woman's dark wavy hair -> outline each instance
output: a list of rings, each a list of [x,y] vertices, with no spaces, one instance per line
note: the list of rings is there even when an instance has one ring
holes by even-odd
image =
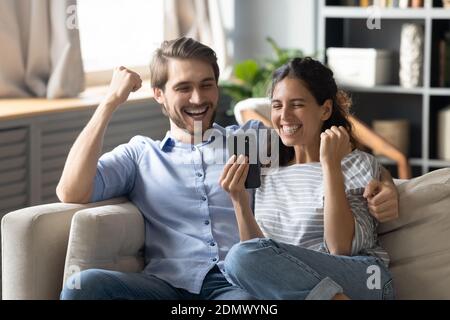
[[[272,99],[275,86],[281,81],[287,77],[301,80],[311,93],[319,105],[323,105],[326,100],[332,100],[333,105],[331,117],[325,121],[322,128],[322,132],[334,126],[343,126],[348,132],[350,136],[350,140],[353,148],[356,144],[352,132],[352,126],[348,119],[349,113],[352,103],[351,98],[343,91],[338,89],[336,82],[333,76],[333,72],[321,63],[309,57],[304,58],[295,58],[279,68],[273,74],[270,95]],[[294,148],[285,146],[280,139],[279,165],[285,166],[294,158],[295,154]]]

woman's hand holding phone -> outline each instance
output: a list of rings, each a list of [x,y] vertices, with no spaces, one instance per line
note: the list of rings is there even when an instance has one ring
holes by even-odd
[[[245,241],[255,238],[262,238],[264,236],[256,221],[252,210],[250,206],[249,195],[245,187],[245,183],[249,170],[248,158],[243,155],[238,156],[234,155],[227,161],[219,181],[222,188],[229,193],[234,207],[239,230],[239,234],[241,241]]]
[[[249,165],[248,160],[244,155],[237,156],[233,155],[227,162],[224,168],[221,176],[219,180],[219,184],[225,191],[229,193],[232,200],[239,202],[244,201],[248,202],[248,195],[246,191],[245,184],[249,169]]]

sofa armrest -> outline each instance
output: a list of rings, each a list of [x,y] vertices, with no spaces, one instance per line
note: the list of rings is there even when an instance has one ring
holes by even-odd
[[[31,207],[11,212],[5,215],[1,222],[2,254],[2,299],[58,299],[61,289],[63,279],[64,265],[72,217],[77,211],[92,207],[123,202],[127,201],[124,197],[85,205],[56,203]]]
[[[73,217],[69,240],[64,275],[64,284],[68,277],[83,270],[93,268],[106,269],[125,272],[139,272],[143,270],[144,264],[143,254],[145,229],[143,216],[140,212],[131,202],[85,209],[77,212]],[[73,287],[76,285],[76,280],[74,279]]]

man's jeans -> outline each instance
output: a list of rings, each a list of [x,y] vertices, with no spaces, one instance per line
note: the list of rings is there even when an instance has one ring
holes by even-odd
[[[250,294],[258,299],[330,299],[339,293],[343,293],[352,299],[393,299],[394,295],[391,275],[381,260],[371,256],[337,256],[311,250],[288,244],[278,243],[269,239],[254,239],[234,245],[225,259],[225,270],[235,284],[246,290]]]
[[[206,275],[200,294],[195,294],[191,293],[186,290],[176,288],[164,281],[154,276],[143,273],[126,273],[114,271],[95,269],[84,270],[68,279],[60,297],[63,300],[142,300],[196,300],[200,299],[213,300],[252,300],[254,298],[240,288],[230,284],[216,266]],[[75,284],[78,282],[72,277],[80,277],[79,288],[69,288],[66,284]]]

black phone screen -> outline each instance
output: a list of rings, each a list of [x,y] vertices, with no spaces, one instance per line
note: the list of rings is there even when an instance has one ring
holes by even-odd
[[[234,134],[230,136],[229,144],[230,157],[232,153],[237,156],[242,155],[248,157],[250,163],[249,170],[245,184],[246,189],[252,189],[259,188],[261,184],[261,178],[260,180],[261,170],[260,165],[258,157],[258,149],[256,136],[248,134]]]

